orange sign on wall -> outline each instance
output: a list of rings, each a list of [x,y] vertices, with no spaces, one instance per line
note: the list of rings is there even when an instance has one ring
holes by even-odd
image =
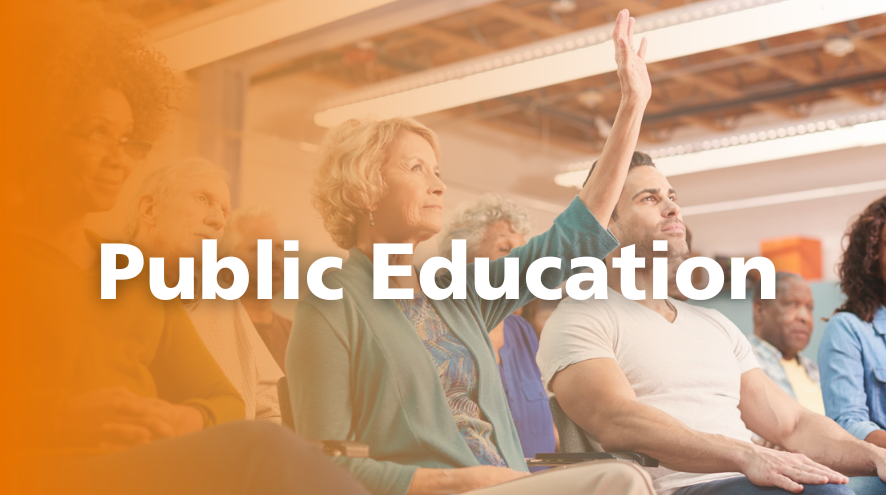
[[[779,239],[765,240],[761,242],[761,254],[772,261],[777,271],[786,271],[798,274],[807,280],[818,280],[822,278],[822,255],[821,244],[820,240],[800,237],[788,237]]]

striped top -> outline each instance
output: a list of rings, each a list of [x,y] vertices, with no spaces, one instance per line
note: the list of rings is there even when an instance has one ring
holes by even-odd
[[[506,466],[504,461],[493,439],[493,429],[482,413],[478,405],[477,364],[471,352],[458,337],[448,330],[443,321],[424,294],[418,294],[413,300],[396,300],[397,304],[412,324],[434,363],[457,427],[479,463],[483,465]]]

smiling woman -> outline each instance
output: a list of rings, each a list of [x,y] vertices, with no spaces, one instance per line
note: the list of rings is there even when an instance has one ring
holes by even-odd
[[[0,440],[0,461],[4,466],[4,487],[15,493],[164,494],[226,493],[234,486],[246,493],[363,493],[363,489],[318,454],[311,445],[276,425],[245,422],[219,425],[245,416],[244,401],[202,342],[180,301],[159,301],[151,297],[145,278],[129,281],[115,301],[99,300],[100,237],[84,228],[89,213],[111,209],[136,160],[143,158],[164,125],[180,80],[151,46],[146,31],[129,19],[105,15],[98,4],[80,0],[47,0],[4,5],[0,31],[16,40],[0,44],[16,53],[0,58],[16,91],[0,91],[6,126],[3,133],[4,164],[0,198],[10,203],[0,218],[5,237],[0,246],[4,282],[10,289],[0,299],[6,337],[0,358],[0,386],[6,407],[0,408],[0,421],[9,426]],[[190,198],[199,205],[199,194]]]
[[[8,60],[24,70],[17,71],[17,77],[6,81],[0,95],[5,111],[22,119],[4,131],[4,138],[15,144],[4,149],[21,151],[14,161],[18,166],[10,167],[11,177],[5,184],[16,202],[24,201],[28,189],[41,188],[40,203],[50,197],[70,207],[70,200],[76,200],[78,208],[108,209],[109,195],[114,195],[125,177],[117,170],[112,173],[97,166],[98,158],[106,154],[134,159],[144,158],[151,147],[149,143],[166,128],[170,111],[176,103],[182,81],[167,68],[163,56],[156,51],[143,49],[147,34],[143,27],[126,17],[101,14],[97,5],[89,4],[73,9],[64,3],[55,1],[36,11],[23,6],[14,8],[7,15],[18,19],[5,34],[20,38],[13,45],[18,47]],[[64,155],[69,147],[82,151],[80,161],[72,162]],[[77,181],[79,188],[69,189],[72,180]]]

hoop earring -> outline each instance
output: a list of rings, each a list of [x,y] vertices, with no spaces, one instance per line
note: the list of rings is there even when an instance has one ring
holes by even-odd
[[[369,213],[369,226],[372,227],[374,226],[373,216],[371,210]]]

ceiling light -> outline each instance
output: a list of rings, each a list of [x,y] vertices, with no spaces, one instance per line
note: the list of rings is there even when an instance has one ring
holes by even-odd
[[[857,194],[867,192],[886,190],[886,180],[869,182],[801,191],[729,201],[684,207],[681,208],[683,217],[689,216],[732,211],[750,208],[768,206]]]
[[[387,4],[394,0],[326,0],[322,2],[307,2],[301,0],[218,2],[214,5],[153,29],[152,35],[157,49],[165,55],[173,67],[180,71],[186,71],[296,34],[301,32]]]
[[[575,0],[552,0],[549,6],[549,10],[557,14],[567,14],[571,13],[575,11],[577,7]]]
[[[605,99],[605,95],[600,91],[593,89],[587,89],[578,93],[576,98],[578,102],[588,109],[596,109]]]
[[[320,146],[316,144],[302,141],[296,143],[297,148],[303,151],[311,153],[318,153],[320,149]]]
[[[612,126],[605,118],[598,114],[594,118],[594,124],[598,132],[598,136],[603,139],[608,138],[611,133]]]
[[[851,39],[847,37],[835,37],[827,40],[822,47],[825,53],[834,57],[840,58],[845,56],[855,50],[855,46]]]
[[[658,169],[668,177],[731,167],[852,148],[886,144],[886,106],[866,113],[820,119],[812,122],[773,129],[755,131],[742,134],[708,139],[704,141],[677,145],[650,151]],[[580,188],[586,179],[592,160],[567,165],[564,172],[555,176],[555,182],[560,186]]]
[[[366,51],[373,50],[377,47],[374,41],[370,39],[365,39],[358,41],[355,45],[358,49]]]
[[[324,103],[325,109],[314,115],[314,122],[328,128],[350,118],[375,115],[381,118],[420,115],[604,73],[616,70],[609,24],[525,45],[365,87]],[[878,0],[710,0],[661,11],[637,18],[637,32],[649,39],[648,63],[656,62],[874,15],[886,12],[886,2]]]

